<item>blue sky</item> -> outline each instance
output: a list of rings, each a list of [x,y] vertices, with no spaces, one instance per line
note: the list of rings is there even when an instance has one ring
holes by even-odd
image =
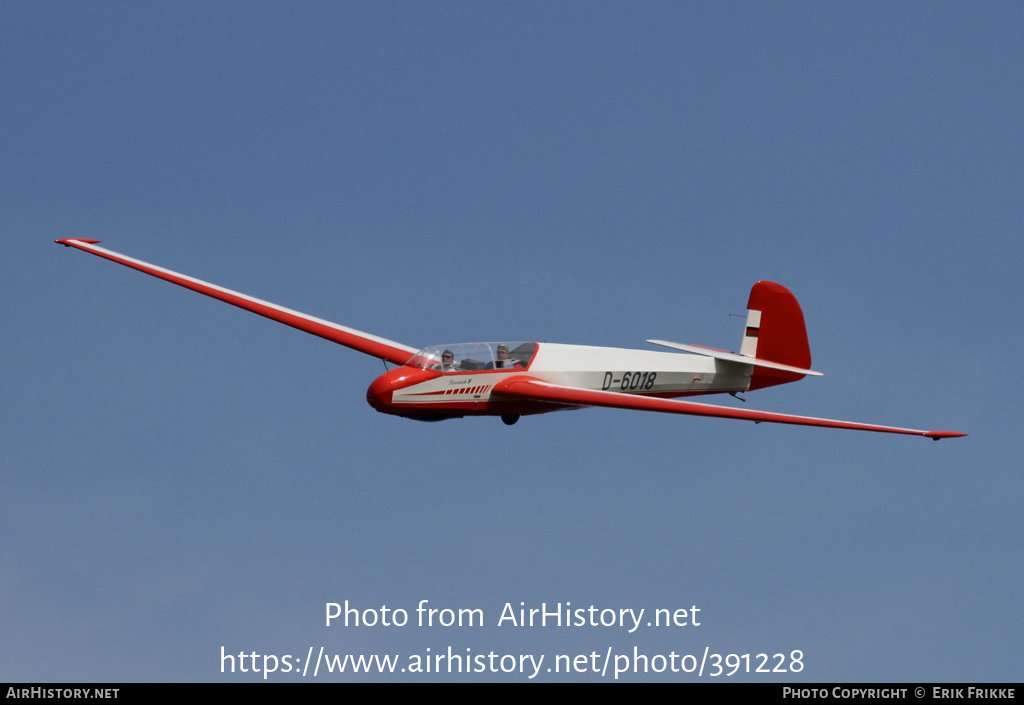
[[[0,495],[0,681],[257,681],[262,674],[221,674],[221,646],[229,653],[422,655],[447,650],[517,655],[602,654],[803,653],[801,673],[732,675],[758,681],[1019,681],[1023,634],[1019,366],[1024,177],[1024,11],[1018,3],[591,3],[34,3],[0,4],[5,40],[0,50],[0,202],[6,250],[0,261],[2,484]],[[375,413],[363,400],[381,362],[51,242],[58,237],[98,238],[114,250],[412,346],[475,340],[530,340],[635,347],[654,337],[737,349],[748,288],[761,278],[782,282],[802,301],[818,378],[748,395],[751,408],[971,434],[947,441],[595,409],[527,418],[510,428],[491,418],[421,424]],[[699,628],[497,627],[503,606],[524,603],[617,609],[701,608]],[[434,607],[482,609],[484,627],[324,627],[325,602],[413,610],[425,598]],[[416,678],[528,680],[524,674],[441,674]],[[537,680],[610,680],[591,674],[541,673]],[[698,680],[696,675],[648,672],[623,679]]]

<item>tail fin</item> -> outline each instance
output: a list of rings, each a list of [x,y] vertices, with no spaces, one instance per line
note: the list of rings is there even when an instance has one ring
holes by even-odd
[[[776,283],[761,280],[752,287],[747,307],[748,313],[745,332],[740,351],[741,355],[806,369],[811,368],[811,358],[803,313],[797,300],[789,290]],[[800,380],[805,375],[792,372],[755,366],[749,389],[753,390]]]

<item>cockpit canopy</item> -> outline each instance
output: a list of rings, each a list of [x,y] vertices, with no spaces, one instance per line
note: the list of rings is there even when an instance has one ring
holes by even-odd
[[[533,342],[512,342],[508,343],[466,343],[441,346],[431,346],[423,349],[404,364],[422,369],[432,369],[444,372],[469,372],[481,370],[516,369],[527,369],[536,352],[537,344]]]

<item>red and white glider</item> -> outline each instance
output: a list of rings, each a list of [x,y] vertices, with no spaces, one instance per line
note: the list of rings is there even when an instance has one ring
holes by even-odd
[[[936,440],[967,435],[962,433],[919,430],[710,405],[675,399],[695,395],[743,392],[800,380],[807,375],[821,375],[810,369],[811,359],[803,315],[796,298],[782,285],[765,281],[755,283],[750,294],[745,332],[739,353],[657,340],[647,341],[680,352],[668,352],[530,342],[451,344],[418,349],[308,315],[131,258],[97,246],[98,240],[70,238],[55,240],[59,244],[74,247],[398,365],[376,379],[367,390],[367,402],[380,412],[428,422],[467,416],[498,416],[510,426],[522,415],[593,406],[924,436]]]

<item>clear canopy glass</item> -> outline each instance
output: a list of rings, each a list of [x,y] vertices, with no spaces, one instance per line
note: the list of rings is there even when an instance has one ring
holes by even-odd
[[[427,347],[417,353],[405,364],[423,369],[434,369],[445,373],[452,372],[468,372],[484,370],[517,369],[524,369],[528,367],[536,351],[536,342],[521,342],[499,343],[488,343],[466,343]]]

